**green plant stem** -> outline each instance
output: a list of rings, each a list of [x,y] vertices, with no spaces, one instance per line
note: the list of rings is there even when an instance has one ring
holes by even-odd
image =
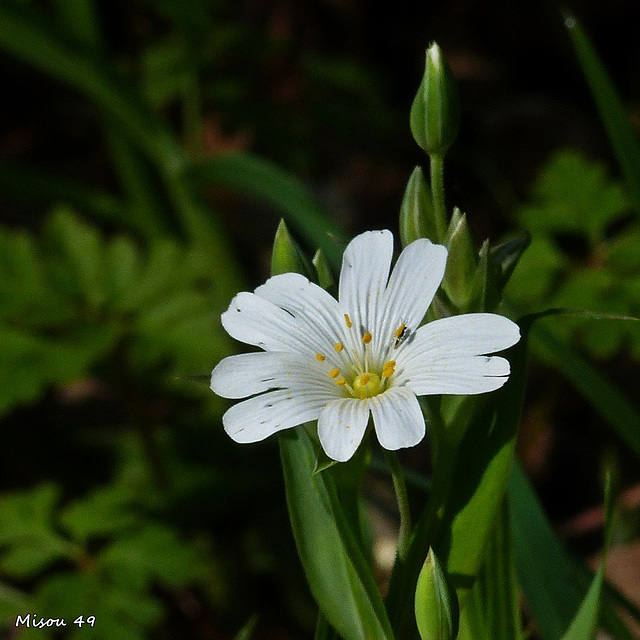
[[[385,450],[386,457],[391,473],[396,496],[400,519],[400,525],[398,537],[398,545],[397,549],[398,558],[403,562],[406,558],[409,547],[411,532],[411,517],[407,491],[403,472],[396,453],[392,451]]]
[[[438,241],[443,243],[445,239],[448,224],[446,211],[444,185],[444,157],[439,155],[430,155],[430,170],[431,186],[435,221],[437,237]]]

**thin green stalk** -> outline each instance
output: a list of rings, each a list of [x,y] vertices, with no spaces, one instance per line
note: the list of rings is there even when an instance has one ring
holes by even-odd
[[[444,160],[443,156],[435,155],[430,155],[430,168],[431,186],[436,227],[437,238],[439,242],[444,242],[448,225],[445,202],[444,179]]]
[[[408,553],[412,526],[411,521],[410,509],[404,474],[396,453],[392,451],[385,450],[386,457],[391,473],[396,496],[400,519],[400,525],[398,539],[398,548],[397,552],[399,560],[404,561]]]

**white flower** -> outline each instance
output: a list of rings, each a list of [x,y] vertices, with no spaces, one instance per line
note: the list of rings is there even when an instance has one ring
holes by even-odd
[[[520,338],[518,326],[503,316],[486,313],[459,315],[420,325],[444,275],[448,249],[422,238],[404,248],[389,278],[394,241],[390,231],[370,231],[357,236],[345,249],[339,284],[339,300],[298,273],[277,274],[251,293],[239,292],[221,318],[227,333],[241,342],[260,347],[264,351],[231,356],[222,360],[212,372],[211,389],[220,396],[236,399],[253,396],[231,407],[223,416],[224,429],[236,443],[258,442],[274,433],[317,419],[319,440],[330,458],[344,462],[353,455],[364,436],[371,414],[379,443],[388,450],[414,446],[424,438],[426,424],[416,396],[438,394],[476,394],[496,390],[506,382],[510,369],[507,359],[487,355],[514,345]]]

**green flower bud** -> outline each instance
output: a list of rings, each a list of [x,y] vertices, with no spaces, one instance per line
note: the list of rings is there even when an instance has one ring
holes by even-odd
[[[291,272],[301,273],[310,279],[314,279],[314,270],[298,244],[293,240],[283,219],[281,220],[276,231],[272,253],[271,268],[271,274],[274,275]]]
[[[317,281],[320,286],[325,289],[331,288],[334,284],[334,282],[330,267],[322,250],[319,248],[316,252],[312,260],[313,265],[315,268],[317,276]]]
[[[501,289],[505,287],[516,266],[524,252],[529,246],[531,242],[531,237],[527,232],[509,239],[497,246],[491,249],[491,255],[494,262],[499,266],[501,275],[500,282]]]
[[[478,256],[473,238],[467,223],[466,215],[455,207],[445,239],[445,243],[449,251],[445,273],[442,286],[449,299],[458,311],[466,311],[471,293],[471,288],[474,274],[478,260]]]
[[[415,609],[416,621],[420,636],[422,640],[452,640],[457,636],[459,619],[457,599],[454,591],[449,585],[445,574],[431,547],[419,575],[415,595]]]
[[[479,251],[479,260],[473,278],[471,289],[470,301],[468,307],[468,311],[479,312],[489,312],[493,311],[500,301],[501,292],[500,281],[500,267],[492,258],[488,240],[486,240]]]
[[[409,178],[400,208],[399,227],[400,239],[404,247],[419,238],[427,238],[437,242],[436,228],[431,190],[425,179],[421,167],[416,167]]]
[[[460,116],[459,100],[456,85],[449,67],[443,57],[437,44],[433,43],[426,52],[426,61],[424,74],[412,106],[410,116],[410,125],[413,136],[417,143],[421,147],[430,155],[444,156],[449,147],[453,144],[458,132]]]

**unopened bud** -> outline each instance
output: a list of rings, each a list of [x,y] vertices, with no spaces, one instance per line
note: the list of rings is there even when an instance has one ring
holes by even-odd
[[[456,85],[450,69],[443,57],[438,45],[434,42],[426,52],[426,59],[424,75],[411,108],[410,119],[410,125],[413,136],[419,146],[423,148],[428,154],[443,157],[456,138],[458,132],[460,116],[459,98]]]

